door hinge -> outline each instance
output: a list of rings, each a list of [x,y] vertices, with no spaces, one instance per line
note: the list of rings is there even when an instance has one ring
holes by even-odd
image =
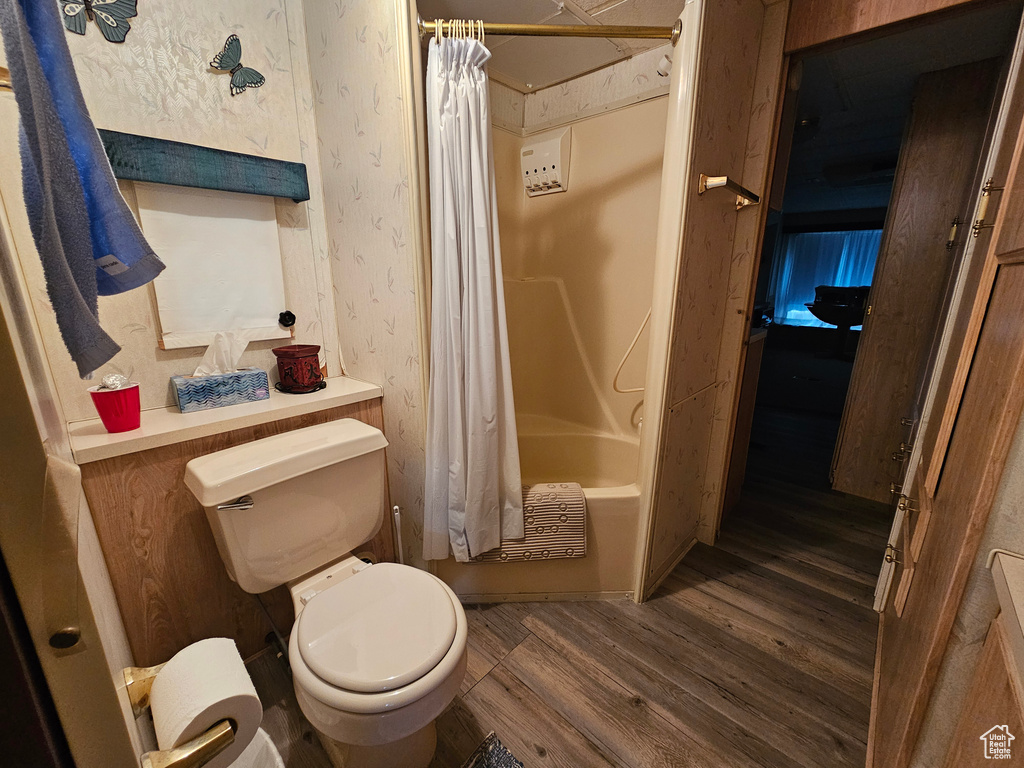
[[[917,500],[913,499],[901,494],[899,499],[898,508],[903,511],[918,511],[918,507],[916,506]]]
[[[903,564],[899,556],[902,554],[900,550],[891,544],[887,544],[884,558],[886,562],[897,564]]]
[[[946,250],[952,250],[956,243],[956,238],[961,222],[958,216],[953,218],[946,245]]]
[[[1005,188],[1001,186],[995,186],[992,178],[989,178],[986,182],[981,191],[981,196],[978,204],[977,217],[972,227],[972,236],[976,238],[978,237],[982,229],[994,227],[994,223],[987,223],[986,220],[988,206],[993,192],[1001,192]]]

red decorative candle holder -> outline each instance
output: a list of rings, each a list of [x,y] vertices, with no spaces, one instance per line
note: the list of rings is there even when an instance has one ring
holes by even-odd
[[[271,351],[276,355],[280,381],[276,388],[282,391],[290,393],[307,393],[319,390],[326,386],[320,367],[318,357],[319,345],[309,345],[298,344],[276,348]]]

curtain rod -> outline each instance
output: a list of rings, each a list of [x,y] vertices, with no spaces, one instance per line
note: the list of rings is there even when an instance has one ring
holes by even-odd
[[[675,45],[681,33],[682,24],[678,19],[674,27],[638,26],[581,25],[563,25],[495,23],[483,22],[483,28],[486,35],[575,37],[605,38],[660,39],[669,40]],[[417,24],[421,38],[436,33],[439,24],[446,33],[450,30],[452,22],[447,20],[435,21],[425,21],[417,16]]]

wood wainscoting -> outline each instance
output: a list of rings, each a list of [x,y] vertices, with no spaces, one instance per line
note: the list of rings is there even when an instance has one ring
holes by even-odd
[[[792,0],[784,52],[789,53],[841,39],[846,37],[902,22],[924,15],[969,4],[979,5],[980,0]]]
[[[259,603],[261,598],[279,631],[287,633],[294,619],[289,593],[281,586],[258,597],[245,592],[227,576],[203,509],[183,483],[185,464],[196,457],[287,431],[344,418],[355,418],[383,430],[381,398],[370,400],[81,465],[82,479],[136,665],[149,666],[165,662],[177,651],[198,640],[210,637],[233,637],[244,659],[265,648],[267,635],[272,628]],[[380,560],[394,560],[393,529],[386,518],[379,533],[362,550],[372,551]]]

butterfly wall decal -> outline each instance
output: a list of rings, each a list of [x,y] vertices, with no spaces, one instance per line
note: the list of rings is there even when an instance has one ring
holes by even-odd
[[[109,41],[115,43],[123,43],[130,28],[129,19],[137,16],[137,0],[60,0],[62,18],[65,27],[74,34],[85,35],[88,20],[95,21],[103,35]]]
[[[237,35],[233,34],[227,38],[223,50],[214,57],[210,64],[212,68],[223,71],[229,71],[231,75],[230,84],[230,92],[233,97],[248,88],[257,88],[265,84],[265,77],[255,69],[243,66],[241,62],[241,42]]]

